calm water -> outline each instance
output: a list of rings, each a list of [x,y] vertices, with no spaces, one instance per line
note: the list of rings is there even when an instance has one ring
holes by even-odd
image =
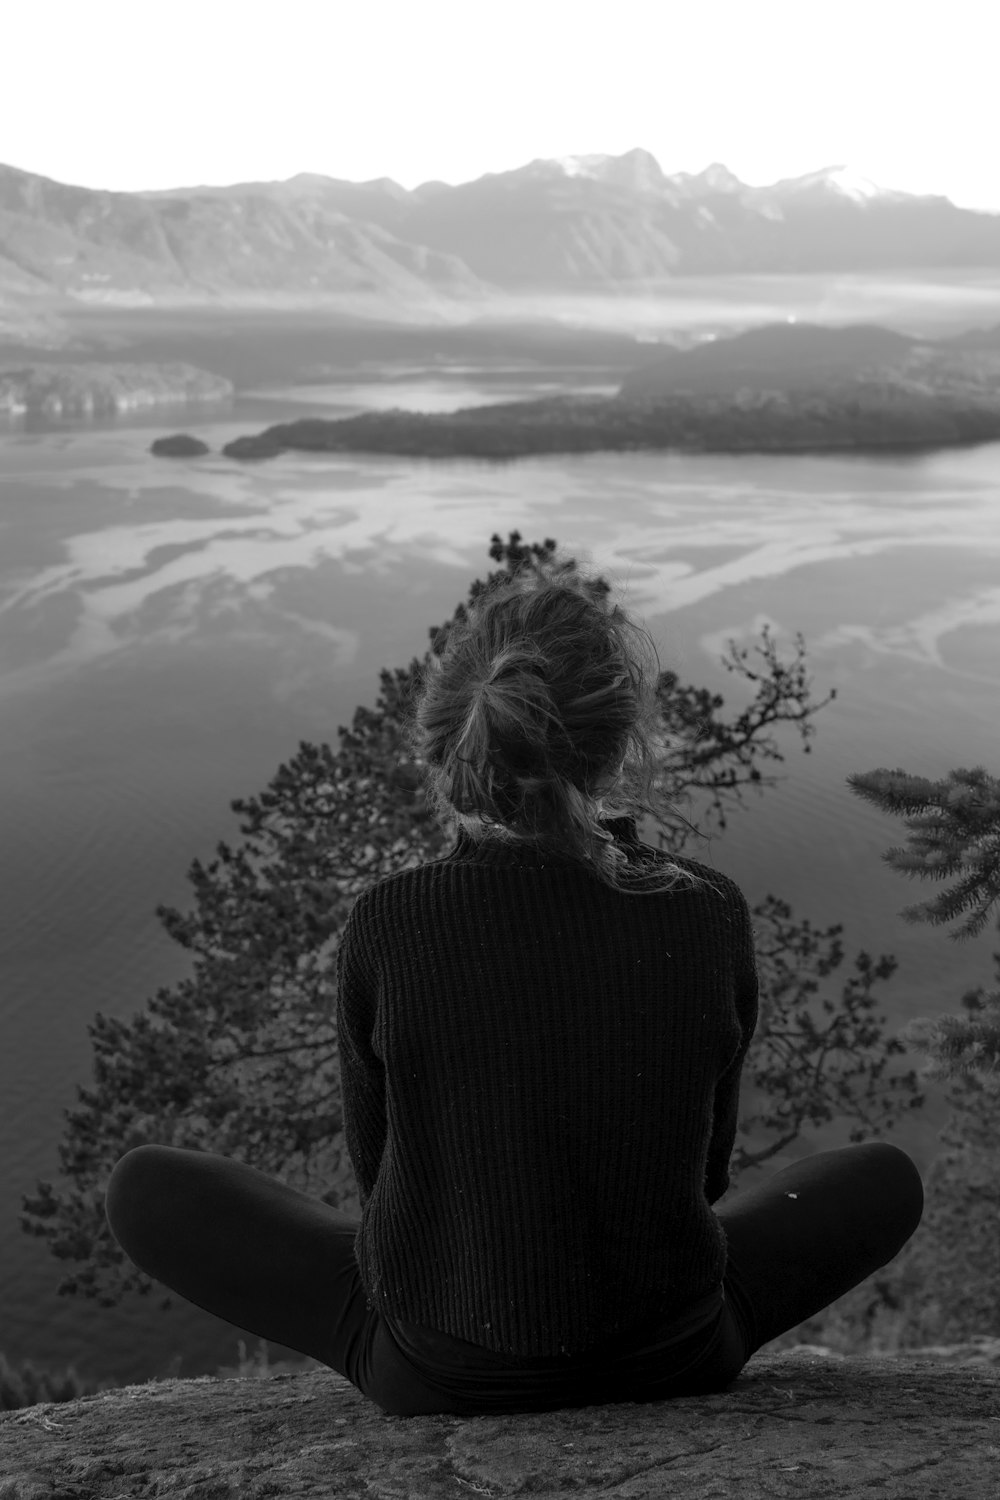
[[[909,459],[616,455],[547,459],[508,466],[291,455],[255,468],[217,458],[167,462],[148,455],[151,438],[174,427],[163,424],[0,436],[0,800],[3,811],[0,995],[6,1042],[0,1062],[0,1347],[8,1358],[140,1380],[184,1350],[183,1374],[203,1373],[234,1357],[238,1332],[193,1308],[163,1313],[134,1297],[112,1312],[54,1296],[62,1266],[17,1224],[21,1194],[57,1177],[63,1112],[91,1080],[88,1023],[96,1012],[127,1018],[188,968],[153,916],[156,903],[188,906],[187,866],[238,835],[229,800],[258,792],[303,739],[333,742],[360,703],[374,704],[380,668],[406,664],[491,563],[490,534],[518,529],[529,543],[549,536],[604,573],[656,638],[663,666],[724,696],[726,718],[753,700],[753,686],[720,666],[728,639],[752,648],[769,621],[785,662],[803,631],[814,698],[839,695],[820,715],[810,755],[792,728],[776,734],[786,763],[759,763],[785,780],[730,812],[726,832],[688,851],[734,875],[753,906],[772,891],[821,930],[842,921],[846,960],[828,993],[837,997],[858,950],[896,954],[901,966],[878,998],[893,1027],[915,1015],[955,1011],[963,989],[990,980],[995,932],[961,945],[896,913],[924,894],[880,862],[881,851],[904,840],[904,826],[873,811],[845,786],[850,771],[899,766],[930,777],[979,763],[996,772],[1000,658],[1000,444]],[[213,445],[305,408],[264,390],[224,421],[183,421]],[[927,1167],[945,1111],[932,1093],[930,1106],[897,1137]],[[438,380],[412,371],[398,384],[393,403],[447,405]],[[344,411],[385,401],[367,389],[337,386],[309,397]],[[501,398],[469,372],[463,372],[461,400]],[[831,1129],[801,1149],[845,1143],[847,1130]]]

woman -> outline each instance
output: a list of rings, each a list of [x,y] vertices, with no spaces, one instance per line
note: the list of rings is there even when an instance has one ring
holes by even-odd
[[[428,803],[456,837],[446,856],[379,880],[358,897],[339,942],[337,1010],[346,1141],[360,1191],[360,1222],[243,1164],[211,1153],[151,1145],[132,1149],[113,1169],[106,1209],[115,1236],[137,1265],[195,1304],[252,1333],[309,1355],[347,1377],[388,1415],[483,1414],[657,1399],[726,1389],[757,1349],[827,1306],[895,1257],[920,1222],[924,1197],[918,1169],[898,1147],[876,1142],[815,1154],[713,1209],[728,1189],[743,1063],[757,1022],[758,988],[749,907],[733,880],[691,859],[671,858],[637,840],[636,812],[668,811],[656,780],[667,744],[654,675],[642,661],[647,635],[607,602],[607,586],[568,565],[499,577],[439,638],[411,707],[408,747],[425,768]]]

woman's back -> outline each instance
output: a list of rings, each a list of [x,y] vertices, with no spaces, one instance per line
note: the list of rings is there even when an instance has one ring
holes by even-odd
[[[384,879],[359,897],[341,940],[338,1009],[345,1129],[364,1210],[356,1253],[369,1296],[383,1313],[500,1352],[537,1357],[571,1354],[633,1325],[689,1304],[722,1280],[725,1241],[709,1205],[725,1193],[736,1122],[740,1067],[757,1020],[757,985],[750,918],[744,897],[732,880],[686,860],[719,888],[685,887],[640,897],[615,894],[576,861],[544,854],[534,846],[460,834],[449,856]],[[631,818],[606,823],[624,849],[640,850]]]

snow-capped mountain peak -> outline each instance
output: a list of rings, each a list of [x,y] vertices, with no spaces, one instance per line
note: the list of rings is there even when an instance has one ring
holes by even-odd
[[[638,192],[660,192],[665,184],[664,175],[657,159],[649,152],[641,148],[635,148],[618,156],[602,153],[572,155],[551,159],[546,165],[555,168],[567,177],[586,178],[611,184]]]
[[[860,201],[882,196],[885,190],[868,177],[847,166],[840,166],[830,170],[827,179],[830,185],[845,195]]]
[[[773,185],[775,189],[790,192],[825,192],[860,203],[887,196],[886,190],[858,170],[843,164],[827,167],[799,177],[783,179]]]
[[[605,153],[591,153],[587,154],[569,155],[551,159],[554,165],[560,168],[567,177],[597,177],[601,175],[601,168],[605,166],[611,158]]]

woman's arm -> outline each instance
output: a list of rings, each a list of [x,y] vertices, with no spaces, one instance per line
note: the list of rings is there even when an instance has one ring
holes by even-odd
[[[758,1022],[759,1010],[759,982],[756,964],[751,916],[744,895],[739,891],[740,920],[735,1001],[742,1037],[738,1051],[717,1081],[714,1106],[714,1123],[706,1165],[705,1193],[710,1205],[722,1197],[730,1186],[729,1165],[737,1130],[742,1068]]]
[[[377,1017],[378,1001],[377,979],[367,961],[360,926],[355,920],[356,903],[341,935],[337,956],[337,1020],[345,1142],[355,1173],[362,1211],[374,1188],[386,1143],[387,1125],[384,1065],[375,1053],[372,1040]]]

